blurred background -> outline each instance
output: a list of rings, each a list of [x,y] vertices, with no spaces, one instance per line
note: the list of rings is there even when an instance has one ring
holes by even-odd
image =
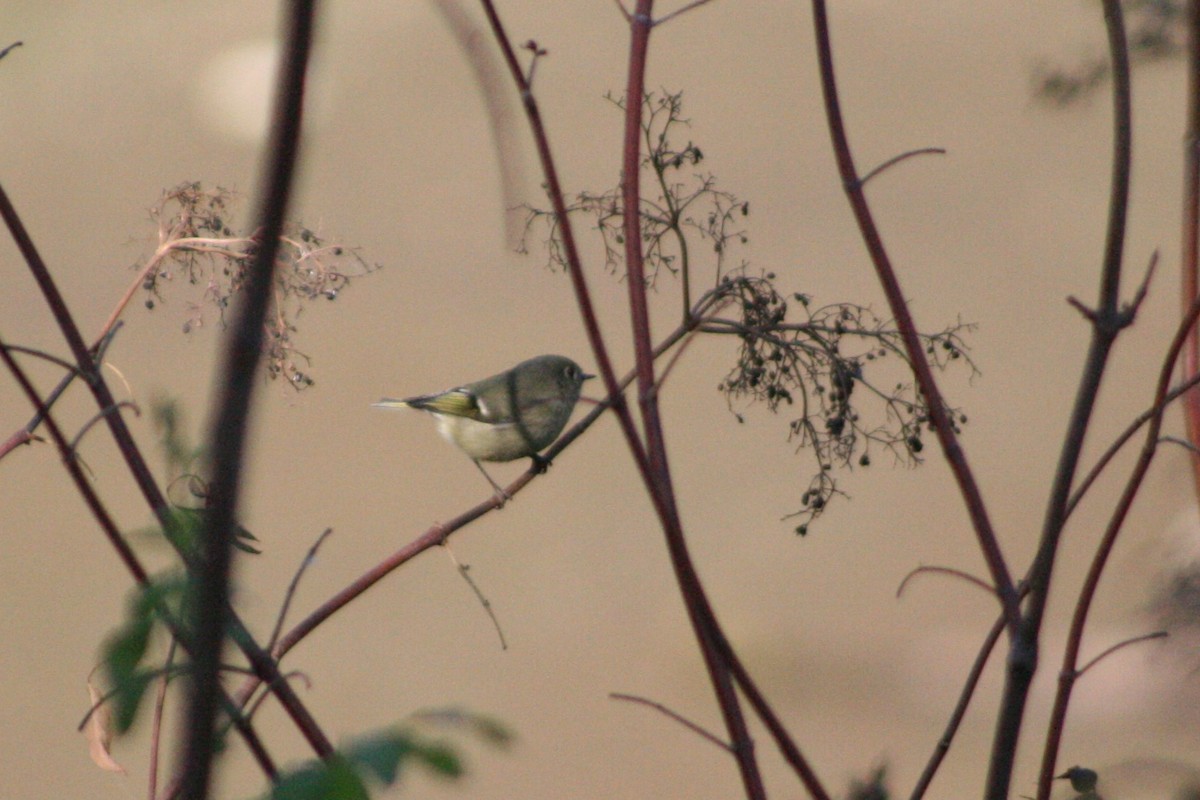
[[[494,373],[536,353],[560,352],[595,370],[566,276],[547,269],[537,241],[525,257],[505,245],[504,197],[485,104],[458,45],[431,4],[369,1],[323,4],[294,218],[383,267],[300,317],[297,347],[311,357],[312,389],[263,381],[255,410],[243,519],[265,552],[238,562],[238,609],[265,639],[295,568],[322,529],[334,529],[295,597],[293,621],[422,531],[487,497],[491,489],[422,415],[372,411],[373,400],[432,391]],[[988,0],[909,5],[853,0],[830,10],[843,107],[861,170],[915,147],[944,147],[948,155],[913,159],[872,180],[868,193],[920,327],[977,323],[968,340],[981,375],[951,370],[944,387],[969,416],[964,442],[1015,574],[1030,560],[1089,331],[1066,297],[1094,303],[1107,204],[1111,120],[1107,89],[1062,111],[1036,101],[1031,76],[1043,61],[1072,63],[1104,53],[1099,7],[1074,1],[1022,5]],[[615,423],[605,417],[511,504],[455,535],[451,547],[491,602],[510,646],[502,651],[491,622],[444,552],[435,549],[399,570],[314,633],[283,662],[312,680],[303,697],[334,740],[386,725],[418,709],[458,706],[498,717],[518,735],[506,752],[465,743],[470,776],[453,785],[414,773],[401,789],[429,797],[739,797],[742,788],[730,758],[653,710],[608,699],[611,691],[643,695],[723,734],[655,521]],[[921,468],[893,467],[885,456],[840,478],[848,494],[800,539],[784,516],[796,508],[814,462],[786,438],[789,417],[726,401],[716,388],[737,355],[734,340],[698,339],[680,361],[662,397],[667,439],[689,542],[727,633],[833,793],[886,764],[889,785],[905,795],[932,751],[996,608],[989,597],[962,582],[925,576],[896,599],[898,582],[923,563],[986,573],[951,477],[932,446]],[[25,42],[0,63],[0,176],[89,338],[96,334],[154,243],[151,209],[165,189],[192,180],[241,192],[240,225],[253,213],[277,27],[275,3],[37,2],[0,6],[1,43]],[[647,86],[684,91],[684,112],[719,186],[751,202],[745,258],[789,292],[886,308],[839,186],[821,108],[809,9],[799,2],[713,2],[654,31]],[[89,704],[84,683],[131,583],[70,483],[52,446],[21,448],[0,463],[0,798],[144,796],[148,725],[114,747],[128,777],[97,770],[76,727]],[[1135,72],[1135,165],[1124,292],[1128,298],[1156,248],[1159,273],[1137,323],[1115,349],[1086,447],[1085,466],[1145,407],[1176,319],[1184,82],[1182,60],[1166,60]],[[1090,672],[1077,688],[1060,761],[1099,769],[1105,796],[1168,796],[1173,778],[1200,767],[1200,699],[1195,645],[1179,637],[1123,650]],[[618,180],[621,118],[603,96],[623,89],[626,27],[612,2],[501,2],[511,38],[544,46],[535,85],[568,193],[605,190]],[[1167,575],[1199,554],[1196,504],[1184,452],[1166,447],[1135,506],[1098,596],[1083,657],[1160,626],[1150,608]],[[147,410],[156,396],[177,398],[198,441],[210,411],[221,325],[212,310],[185,334],[203,289],[179,284],[149,313],[136,299],[109,353],[115,391]],[[1120,458],[1075,515],[1064,542],[1013,792],[1031,796],[1065,630],[1081,578],[1131,460]],[[929,797],[971,797],[983,784],[1003,659],[993,662]],[[26,268],[6,236],[1,244],[0,332],[6,341],[67,354]],[[80,445],[97,487],[127,531],[145,528],[151,519],[101,427]],[[631,365],[625,288],[583,226],[590,283],[619,370]],[[238,746],[220,769],[219,797],[250,797],[264,782]],[[305,745],[270,701],[260,713],[271,750],[284,762],[308,757]],[[521,171],[518,200],[541,203],[537,166],[519,116],[508,165]],[[800,797],[803,791],[759,730],[760,754],[773,796]],[[0,381],[3,436],[24,425],[32,410],[9,377]],[[94,416],[88,394],[76,385],[56,410],[68,430]],[[148,413],[129,420],[164,483],[168,478]],[[660,333],[677,320],[675,287],[664,283],[652,309]],[[55,368],[30,363],[43,388],[58,380]],[[524,466],[500,465],[492,475],[510,481]],[[1125,788],[1104,791],[1123,774],[1136,776]]]

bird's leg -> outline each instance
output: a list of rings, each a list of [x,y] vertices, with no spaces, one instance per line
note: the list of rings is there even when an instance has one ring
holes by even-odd
[[[550,466],[551,461],[543,457],[539,454],[535,453],[531,456],[533,470],[538,474],[544,474]]]
[[[496,499],[501,508],[512,498],[500,485],[496,483],[486,471],[478,459],[472,459],[477,467],[494,489]]]

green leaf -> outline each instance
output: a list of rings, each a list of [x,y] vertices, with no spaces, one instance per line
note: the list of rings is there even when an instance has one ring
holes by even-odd
[[[269,795],[272,800],[368,800],[369,795],[363,782],[352,765],[343,757],[336,755],[327,762],[310,762],[295,770],[282,776]]]
[[[146,655],[160,607],[176,607],[186,587],[186,578],[177,572],[153,581],[148,586],[134,589],[127,600],[126,616],[121,626],[111,633],[102,648],[102,664],[107,686],[113,694],[114,712],[114,728],[119,734],[127,731],[132,725],[142,698],[148,685],[158,675],[156,670],[142,668],[141,664]]]
[[[157,676],[156,672],[149,670],[138,670],[133,673],[124,677],[120,684],[115,686],[115,693],[112,698],[114,705],[113,723],[115,732],[121,734],[127,732],[132,726],[136,718],[140,703],[150,684]]]
[[[347,760],[368,769],[385,785],[392,785],[397,779],[403,759],[414,753],[420,747],[406,734],[393,729],[389,729],[358,739],[344,750]]]
[[[435,744],[429,744],[421,747],[416,754],[424,764],[438,774],[446,777],[455,778],[461,777],[465,771],[462,763],[456,752],[447,745]]]

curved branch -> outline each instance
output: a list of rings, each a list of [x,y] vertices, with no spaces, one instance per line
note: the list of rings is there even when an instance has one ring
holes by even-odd
[[[917,156],[934,154],[939,155],[943,155],[947,152],[945,148],[935,147],[926,147],[905,152],[891,158],[866,173],[859,181],[860,185],[865,186],[871,179],[897,164],[907,159]]]
[[[1048,798],[1055,771],[1054,767],[1065,724],[1067,710],[1075,681],[1082,670],[1076,670],[1083,633],[1091,606],[1109,556],[1160,444],[1160,433],[1166,404],[1165,400],[1175,365],[1200,316],[1200,296],[1192,304],[1177,330],[1161,367],[1152,407],[1156,410],[1149,422],[1142,449],[1095,553],[1076,603],[1059,674],[1059,683],[1048,727],[1039,777],[1039,800]]]
[[[901,582],[896,591],[896,597],[900,598],[908,583],[919,574],[930,573],[943,574],[958,578],[983,590],[994,598],[996,593],[994,588],[981,579],[965,571],[950,567],[931,565],[929,566],[920,566],[910,571]]]
[[[927,401],[931,420],[943,453],[956,480],[998,595],[1004,607],[1010,632],[1016,632],[1019,615],[1016,590],[1001,551],[980,490],[959,442],[923,347],[911,313],[863,192],[862,180],[858,177],[843,120],[834,72],[831,40],[825,0],[813,0],[814,23],[822,88],[833,147],[846,195],[904,343],[917,385]]]
[[[1156,631],[1151,633],[1129,638],[1110,646],[1087,662],[1076,671],[1075,678],[1081,677],[1090,669],[1105,658],[1114,653],[1126,647],[1143,642],[1170,637],[1168,631]]]
[[[617,700],[622,700],[647,706],[656,710],[729,753],[734,752],[730,745],[696,723],[686,718],[662,704],[640,696],[615,692],[609,692],[609,698]]]

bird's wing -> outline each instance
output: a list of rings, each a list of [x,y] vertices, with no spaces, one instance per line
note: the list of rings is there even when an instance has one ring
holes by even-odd
[[[438,394],[409,398],[403,401],[405,405],[414,408],[452,416],[464,417],[485,422],[491,422],[485,410],[480,405],[476,396],[472,393],[464,389],[456,389]]]

